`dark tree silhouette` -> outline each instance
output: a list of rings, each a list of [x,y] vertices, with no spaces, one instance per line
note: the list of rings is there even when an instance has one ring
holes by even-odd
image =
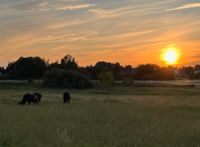
[[[28,58],[21,57],[15,62],[9,64],[7,69],[13,78],[18,79],[35,79],[43,77],[44,74],[47,68],[47,63],[42,59],[38,57],[26,57]]]
[[[194,69],[195,71],[199,71],[200,69],[200,65],[195,65]]]
[[[178,72],[178,73],[177,77],[181,79],[191,79],[195,78],[194,75],[194,68],[191,66],[187,66],[189,67],[183,66],[185,67],[182,67],[177,70]]]
[[[60,65],[58,61],[55,61],[57,62],[52,63],[48,66],[48,70],[50,70],[56,68],[60,68]]]
[[[108,79],[118,80],[123,80],[125,78],[134,79],[134,71],[133,67],[129,65],[124,67],[118,63],[112,63],[103,61],[99,61],[101,62],[97,62],[94,66],[88,66],[79,68],[79,71],[94,80],[98,80],[107,79],[107,78],[104,77],[113,77]]]
[[[195,65],[194,70],[194,76],[192,76],[196,79],[200,79],[200,65]]]
[[[0,67],[0,74],[4,74],[5,72],[5,68],[4,67]]]
[[[176,68],[169,66],[170,67],[165,67],[161,68],[160,79],[158,80],[175,80],[175,74]]]
[[[70,55],[66,55],[59,61],[49,64],[49,62],[42,59],[38,57],[29,57],[25,58],[21,57],[17,61],[9,63],[6,69],[0,67],[0,73],[5,75],[0,77],[2,79],[33,79],[42,78],[45,72],[54,69],[72,70],[78,72],[87,77],[91,80],[110,81],[115,81],[119,82],[124,81],[145,80],[172,80],[180,78],[181,79],[200,79],[200,65],[185,67],[178,68],[170,67],[161,67],[155,64],[149,64],[139,65],[138,67],[134,68],[130,65],[123,66],[118,63],[112,63],[104,61],[98,61],[93,67],[92,65],[84,67],[79,67],[75,59]]]
[[[69,88],[73,88],[80,89],[92,87],[92,83],[88,77],[82,74],[75,70],[57,69],[53,69],[48,71],[47,71],[43,79],[43,85],[47,87],[54,87]]]
[[[62,69],[70,69],[77,70],[78,69],[78,65],[75,60],[71,55],[66,55],[65,57],[61,59],[61,61],[60,65]]]
[[[161,75],[161,71],[160,67],[154,64],[148,64],[144,65],[141,65],[136,68],[135,79],[140,80],[159,80]]]

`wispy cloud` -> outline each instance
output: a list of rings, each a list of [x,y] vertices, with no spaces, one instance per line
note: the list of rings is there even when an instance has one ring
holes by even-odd
[[[15,10],[26,11],[36,11],[34,10],[43,11],[58,11],[71,10],[76,10],[90,8],[95,6],[95,4],[85,3],[84,3],[80,0],[59,0],[55,1],[47,0],[33,0],[33,1],[17,3],[18,4],[13,4],[9,6],[8,7]]]
[[[56,10],[78,10],[79,9],[90,8],[96,6],[93,4],[80,4],[78,5],[69,5],[57,7]]]
[[[200,42],[199,31],[198,27],[200,23],[197,9],[191,8],[199,8],[200,4],[199,0],[137,0],[0,0],[0,53],[2,56],[0,59],[0,65],[6,65],[8,61],[12,61],[21,56],[33,56],[38,55],[52,61],[58,60],[66,53],[73,55],[83,65],[94,63],[99,60],[106,60],[115,62],[117,58],[119,63],[138,64],[149,62],[160,64],[159,59],[159,51],[167,45],[172,43],[182,50],[185,55],[184,59],[190,58],[183,63],[188,64],[192,57],[187,57],[194,55],[200,56],[200,52],[194,52],[190,53],[191,50],[198,51]],[[183,13],[167,13],[183,9],[192,9]],[[194,63],[197,63],[198,59],[196,57]]]
[[[131,5],[131,2],[129,6],[120,7],[116,8],[112,8],[108,9],[96,7],[96,8],[88,10],[90,12],[94,14],[100,18],[107,18],[118,17],[131,14],[138,15],[154,13],[162,12],[163,11],[162,8],[164,6],[167,4],[173,3],[177,1],[178,0],[167,0],[163,1],[156,2],[145,4]]]
[[[200,8],[200,3],[190,3],[182,5],[181,6],[169,9],[165,9],[168,11],[173,11],[178,10],[189,9],[196,8]]]
[[[139,15],[139,14],[150,13],[154,12],[154,11],[158,9],[156,8],[137,8],[133,6],[131,7],[118,8],[109,10],[103,9],[92,9],[88,11],[94,14],[100,18],[107,18],[118,17],[130,14]]]
[[[15,4],[10,6],[10,8],[18,10],[26,11],[29,10],[41,10],[45,9],[48,4],[48,1],[46,0],[33,0],[35,1],[26,2]]]
[[[96,15],[100,18],[104,18],[115,17],[123,15],[123,13],[121,12],[125,11],[129,9],[129,7],[125,8],[121,8],[109,10],[99,8],[97,9],[91,9],[88,11]]]
[[[45,27],[52,30],[56,30],[65,28],[69,27],[73,27],[86,24],[87,23],[91,21],[92,20],[85,20],[81,19],[79,20],[71,20],[69,23],[69,20],[66,20],[54,22],[50,24],[49,24]]]

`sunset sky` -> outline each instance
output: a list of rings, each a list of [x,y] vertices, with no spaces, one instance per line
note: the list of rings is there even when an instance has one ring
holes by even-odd
[[[0,66],[5,66],[10,61],[15,60],[21,56],[40,56],[53,62],[70,53],[78,61],[79,65],[89,65],[103,60],[113,62],[119,62],[122,64],[130,64],[134,66],[144,63],[152,63],[164,65],[164,62],[160,59],[163,50],[169,46],[173,46],[179,49],[180,55],[180,60],[177,65],[192,65],[200,63],[200,0],[0,0]]]

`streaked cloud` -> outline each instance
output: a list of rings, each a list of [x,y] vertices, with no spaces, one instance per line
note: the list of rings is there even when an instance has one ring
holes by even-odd
[[[57,10],[74,10],[88,8],[96,6],[93,4],[80,4],[78,5],[70,5],[62,6],[55,9]]]
[[[194,57],[194,52],[196,56],[200,55],[199,46],[196,44],[200,44],[199,29],[199,18],[200,14],[199,9],[192,9],[193,8],[200,8],[198,0],[193,0],[189,4],[187,0],[143,0],[139,1],[131,0],[55,0],[19,0],[15,1],[9,0],[2,0],[0,3],[0,28],[1,32],[0,37],[0,65],[6,65],[8,61],[14,60],[21,56],[41,56],[52,61],[57,60],[66,54],[71,54],[76,57],[81,65],[95,64],[97,60],[105,60],[115,62],[120,62],[123,64],[131,64],[135,65],[149,62],[163,65],[159,58],[160,50],[169,44],[174,44],[182,50],[185,59],[182,64],[200,63],[200,59]],[[185,10],[190,9],[190,10],[183,13],[174,10]]]
[[[45,10],[47,5],[48,5],[48,0],[33,0],[35,1],[23,2],[11,5],[10,8],[18,10],[26,11],[29,10]]]
[[[189,4],[184,4],[178,7],[167,9],[169,11],[180,10],[189,9],[196,8],[200,8],[200,3],[187,3]]]
[[[83,1],[79,0],[54,0],[56,1],[50,0],[31,0],[33,1],[28,1],[7,5],[7,8],[14,9],[14,10],[27,11],[56,11],[54,10],[58,11],[71,10],[76,10],[90,8],[95,6],[95,4],[85,3]],[[4,7],[5,9],[5,6]]]

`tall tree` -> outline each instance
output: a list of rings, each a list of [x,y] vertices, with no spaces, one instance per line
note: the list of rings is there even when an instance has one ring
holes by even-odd
[[[0,74],[6,73],[5,72],[5,71],[4,67],[0,67]]]
[[[71,55],[66,55],[65,57],[61,59],[61,61],[60,65],[62,69],[70,69],[77,70],[78,69],[78,65],[75,60]]]
[[[46,64],[45,60],[44,60],[39,57],[26,57],[28,58],[20,57],[16,62],[10,63],[7,69],[8,69],[12,77],[16,79],[31,79],[42,78],[47,68],[47,64]]]
[[[146,65],[141,65],[136,68],[135,79],[140,80],[159,80],[161,76],[161,71],[160,67],[154,64],[144,64]]]

